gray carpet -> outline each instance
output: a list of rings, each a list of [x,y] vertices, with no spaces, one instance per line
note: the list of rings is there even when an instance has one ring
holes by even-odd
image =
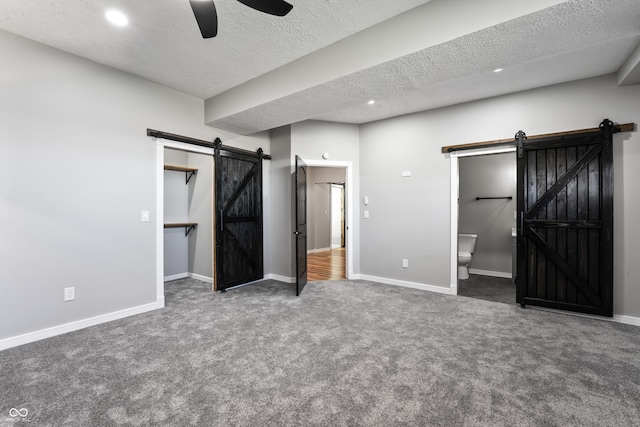
[[[458,295],[466,296],[491,301],[512,304],[516,304],[516,286],[511,279],[472,274],[470,274],[468,279],[464,280],[458,280]]]
[[[308,284],[302,296],[296,299],[292,286],[269,281],[221,294],[208,293],[209,285],[189,279],[167,284],[167,308],[0,352],[0,425],[21,424],[20,416],[10,417],[11,408],[28,410],[29,425],[58,426],[162,425],[243,426],[635,426],[640,425],[640,331],[638,327],[528,309],[458,296],[451,296],[360,281],[316,282]]]

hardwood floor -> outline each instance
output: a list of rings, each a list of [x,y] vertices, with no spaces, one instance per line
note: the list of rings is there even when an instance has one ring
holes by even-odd
[[[309,281],[332,280],[338,280],[346,278],[345,261],[345,248],[338,248],[321,252],[307,254],[307,278]]]

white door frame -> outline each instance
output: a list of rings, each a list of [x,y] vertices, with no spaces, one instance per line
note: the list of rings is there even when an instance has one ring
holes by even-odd
[[[214,148],[203,147],[156,138],[156,221],[155,225],[156,229],[156,286],[157,302],[160,307],[165,307],[164,284],[164,152],[165,148],[169,148],[214,156]]]
[[[323,167],[346,168],[345,195],[345,216],[346,238],[345,244],[346,248],[346,278],[349,279],[353,277],[353,252],[354,248],[353,235],[353,161],[339,161],[317,160],[302,159],[305,164],[309,167]]]
[[[451,204],[450,208],[451,216],[451,223],[450,266],[450,295],[457,295],[457,287],[458,278],[457,274],[458,260],[458,232],[459,210],[459,163],[458,158],[465,157],[512,152],[516,150],[515,146],[502,146],[502,147],[455,151],[449,153],[451,161],[451,194],[450,198]]]

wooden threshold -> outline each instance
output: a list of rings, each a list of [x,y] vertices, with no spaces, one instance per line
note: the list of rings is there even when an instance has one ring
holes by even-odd
[[[447,146],[442,146],[442,153],[449,153],[455,151],[482,148],[486,148],[509,145],[515,145],[516,141],[515,137],[513,138],[487,141]],[[560,132],[527,136],[526,141],[530,142],[539,139],[543,139],[564,136],[576,135],[596,132],[601,130],[598,128],[587,128],[589,129],[584,129]],[[635,131],[635,123],[626,123],[626,124],[613,125],[614,133],[625,132],[631,132]]]

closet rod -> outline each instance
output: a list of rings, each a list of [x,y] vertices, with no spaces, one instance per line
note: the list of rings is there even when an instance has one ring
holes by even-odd
[[[502,197],[476,197],[476,200],[480,200],[495,199],[506,199],[511,200],[514,198],[511,196],[504,196]]]

